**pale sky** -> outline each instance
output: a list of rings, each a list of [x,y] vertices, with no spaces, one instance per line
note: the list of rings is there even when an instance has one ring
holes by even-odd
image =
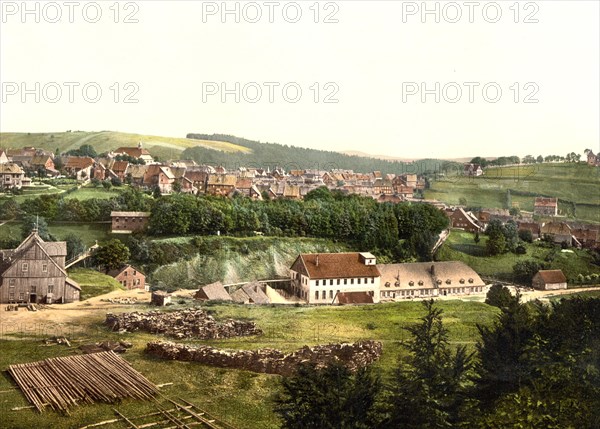
[[[190,132],[231,134],[256,140],[328,150],[352,150],[407,158],[558,154],[600,149],[599,122],[599,18],[599,1],[524,1],[474,2],[472,19],[467,2],[427,2],[428,9],[439,9],[439,24],[434,13],[422,17],[423,2],[384,1],[290,2],[227,2],[227,8],[239,11],[239,24],[234,13],[223,16],[224,2],[179,1],[95,2],[26,2],[32,13],[23,15],[22,2],[1,1],[0,76],[2,83],[0,130],[4,132],[96,131],[107,130],[180,137]],[[232,91],[222,102],[220,84]],[[134,92],[137,103],[124,103],[125,96]],[[103,91],[97,102],[92,104],[96,87]],[[258,23],[250,23],[258,11],[263,15]],[[303,91],[296,103],[291,103],[299,87]],[[303,12],[297,23],[292,23],[298,10]],[[423,103],[421,88],[430,90]],[[329,94],[338,103],[324,103]],[[102,14],[97,23],[91,23],[99,10]],[[69,99],[69,88],[73,88],[73,103]],[[87,84],[87,101],[81,90]],[[273,90],[273,103],[269,99],[269,87]],[[526,97],[539,102],[526,104]],[[471,87],[474,102],[468,101]],[[125,23],[126,17],[139,22]]]

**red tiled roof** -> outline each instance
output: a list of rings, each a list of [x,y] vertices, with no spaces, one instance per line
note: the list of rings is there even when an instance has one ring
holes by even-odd
[[[69,168],[84,169],[89,167],[93,165],[94,164],[94,160],[92,158],[88,157],[73,157],[69,156],[65,164],[65,168]]]
[[[537,273],[546,284],[563,283],[567,282],[566,278],[561,270],[541,270]]]
[[[360,253],[324,253],[322,254],[301,254],[293,265],[293,270],[299,263],[303,266],[311,279],[351,278],[364,277],[379,277],[380,273],[375,265],[365,265],[361,260]]]
[[[117,154],[122,153],[124,153],[134,158],[138,158],[142,156],[143,155],[149,155],[151,154],[147,150],[143,148],[133,147],[120,147],[113,152]]]
[[[556,207],[558,203],[558,198],[552,198],[536,197],[535,200],[534,206],[537,207]]]

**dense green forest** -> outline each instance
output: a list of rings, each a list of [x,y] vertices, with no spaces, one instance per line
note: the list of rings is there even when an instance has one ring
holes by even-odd
[[[353,170],[357,172],[366,173],[374,171],[380,171],[384,174],[393,173],[393,174],[412,173],[422,174],[440,172],[453,172],[461,170],[463,165],[454,162],[435,159],[425,159],[409,163],[346,155],[338,152],[310,149],[300,147],[254,141],[229,135],[213,134],[188,134],[186,138],[210,141],[223,141],[251,149],[251,153],[226,153],[202,147],[194,147],[184,150],[181,155],[181,159],[192,159],[201,164],[216,165],[221,165],[229,169],[235,169],[239,167],[262,168],[272,168],[279,167],[286,170],[309,169],[327,170],[338,169]]]
[[[441,211],[431,205],[418,203],[380,204],[371,198],[354,195],[347,195],[322,187],[308,193],[303,201],[277,200],[256,201],[243,197],[230,198],[176,194],[153,197],[132,188],[126,188],[116,197],[102,200],[93,198],[86,200],[69,199],[57,194],[44,195],[27,200],[20,205],[13,200],[6,201],[0,208],[0,215],[5,218],[22,218],[26,215],[39,216],[46,221],[75,221],[92,222],[110,220],[110,211],[147,211],[151,213],[148,234],[153,236],[208,235],[221,234],[239,236],[255,235],[324,238],[346,243],[357,250],[374,252],[383,262],[431,259],[431,250],[440,232],[448,226],[448,219]],[[5,243],[6,248],[16,243]]]
[[[282,380],[279,393],[274,399],[274,409],[286,429],[314,428],[392,428],[415,429],[429,428],[500,429],[524,428],[533,429],[597,429],[600,417],[600,299],[568,299],[548,305],[537,302],[523,304],[506,290],[488,301],[501,309],[494,326],[479,326],[479,343],[472,353],[463,346],[451,347],[442,311],[433,301],[424,302],[424,315],[418,324],[406,328],[410,338],[402,343],[410,354],[400,359],[392,376],[364,369],[352,374],[342,366],[334,365],[320,369],[307,365],[300,367],[296,375]]]

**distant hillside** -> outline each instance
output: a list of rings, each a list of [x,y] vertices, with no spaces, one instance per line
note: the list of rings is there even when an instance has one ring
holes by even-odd
[[[535,196],[559,197],[559,213],[569,218],[600,223],[600,168],[581,163],[544,163],[539,164],[486,168],[483,176],[477,177],[454,176],[431,181],[431,188],[425,191],[425,197],[437,199],[451,205],[459,204],[462,198],[468,207],[508,208],[516,204],[521,210],[532,211]]]
[[[106,131],[94,132],[72,131],[74,132],[38,133],[0,133],[0,148],[19,148],[29,146],[45,149],[54,152],[57,148],[62,152],[78,148],[84,144],[91,144],[99,154],[123,146],[136,146],[140,142],[150,151],[153,156],[157,156],[162,159],[177,159],[182,151],[195,146],[207,148],[225,153],[246,152],[250,150],[230,143],[213,140],[207,141],[193,139],[154,136]]]
[[[412,162],[420,160],[416,158],[405,158],[386,155],[378,154],[373,154],[361,151],[353,151],[349,150],[347,151],[341,151],[341,153],[351,156],[356,156],[363,157],[380,159],[384,160],[406,162]],[[465,157],[463,158],[448,158],[443,160],[459,163],[465,163],[470,161],[474,157]]]
[[[286,170],[301,169],[317,169],[321,170],[346,169],[362,172],[380,171],[385,174],[390,173],[424,173],[457,168],[455,162],[433,159],[428,159],[410,162],[404,162],[393,160],[384,160],[371,157],[352,156],[338,152],[312,149],[271,143],[263,143],[233,136],[217,134],[187,134],[188,139],[199,139],[203,141],[222,141],[227,142],[250,149],[246,154],[241,152],[224,154],[201,147],[188,148],[181,154],[182,158],[189,158],[201,163],[216,164],[222,165],[228,168],[235,168],[239,166],[270,167],[280,166]]]

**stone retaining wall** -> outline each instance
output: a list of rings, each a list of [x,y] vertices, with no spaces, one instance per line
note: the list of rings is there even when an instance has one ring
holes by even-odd
[[[382,350],[382,343],[376,341],[369,340],[353,343],[344,343],[321,345],[313,347],[305,346],[293,353],[285,354],[278,350],[268,348],[256,350],[225,350],[203,345],[199,346],[193,346],[168,342],[154,342],[148,343],[145,351],[150,355],[164,359],[196,362],[219,367],[242,369],[261,373],[278,374],[287,376],[293,374],[298,366],[303,363],[312,363],[318,367],[323,367],[330,363],[339,362],[353,371],[371,364],[380,357]]]

